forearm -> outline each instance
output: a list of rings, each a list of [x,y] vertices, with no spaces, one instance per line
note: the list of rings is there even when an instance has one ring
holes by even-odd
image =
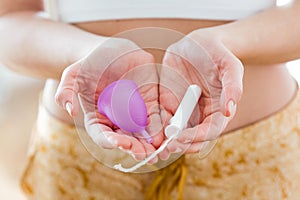
[[[24,12],[14,12],[0,17],[0,39],[1,43],[0,50],[0,62],[6,66],[16,71],[30,75],[45,78],[60,78],[62,72],[65,68],[85,55],[99,43],[106,38],[89,33],[67,24],[52,21],[39,16],[37,12],[31,11],[26,11]]]
[[[221,26],[214,28],[212,28],[215,33],[217,33],[227,48],[228,48],[240,59],[245,63],[250,64],[270,64],[286,62],[300,57],[300,26],[299,22],[300,16],[300,1],[296,0],[292,5],[284,7],[279,7],[270,9],[248,18]]]

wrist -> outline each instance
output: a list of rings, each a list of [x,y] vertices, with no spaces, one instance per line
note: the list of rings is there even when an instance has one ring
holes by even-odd
[[[84,58],[88,55],[89,55],[92,50],[93,52],[93,50],[107,39],[107,37],[97,35],[89,33],[86,33],[82,38],[77,44],[75,48],[73,47],[71,47],[75,49],[71,49],[71,53],[69,59],[68,57],[67,66],[68,66]]]
[[[243,59],[243,48],[242,50],[243,42],[236,36],[239,35],[233,31],[235,30],[233,30],[225,24],[220,26],[201,29],[196,30],[190,34],[195,35],[196,38],[201,38],[201,41],[204,41],[208,43],[210,43],[206,45],[210,46],[213,44],[217,45],[221,45],[236,56],[236,57],[240,59],[240,60]]]
[[[239,59],[242,60],[244,59],[244,50],[243,48],[245,40],[242,40],[239,36],[240,34],[236,32],[233,28],[230,27],[230,23],[226,25],[219,27],[217,27],[215,31],[218,38],[221,43],[234,55]]]

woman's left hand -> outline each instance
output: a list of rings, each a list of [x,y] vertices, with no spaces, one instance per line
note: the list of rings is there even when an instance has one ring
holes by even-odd
[[[176,140],[169,144],[165,150],[160,155],[160,159],[167,159],[172,152],[178,152],[183,151],[186,153],[194,153],[199,152],[204,148],[203,141],[212,140],[218,138],[234,115],[236,111],[236,105],[240,100],[242,93],[243,65],[240,61],[222,42],[222,39],[209,30],[202,29],[193,32],[168,48],[163,60],[163,65],[160,75],[160,102],[167,114],[167,121],[173,116],[185,91],[190,84],[196,84],[200,86],[202,90],[202,94],[195,110],[188,124],[189,128],[185,129]]]

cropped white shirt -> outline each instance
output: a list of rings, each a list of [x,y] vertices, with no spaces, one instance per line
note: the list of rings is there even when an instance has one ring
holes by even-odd
[[[221,20],[234,20],[243,18],[275,5],[276,0],[158,0],[81,0],[44,0],[46,11],[50,14],[52,18],[69,23],[76,22],[104,20],[123,19],[146,18],[171,18],[198,19]]]

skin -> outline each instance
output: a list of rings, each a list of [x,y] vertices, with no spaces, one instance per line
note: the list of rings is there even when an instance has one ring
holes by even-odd
[[[162,142],[164,138],[162,132],[154,135],[155,129],[162,126],[158,106],[158,73],[154,65],[154,57],[141,49],[132,42],[124,39],[111,39],[104,44],[99,46],[84,58],[65,69],[57,92],[56,99],[60,106],[64,107],[68,104],[68,110],[71,116],[77,116],[80,104],[82,105],[85,118],[84,124],[87,131],[96,143],[106,149],[119,148],[130,153],[138,160],[144,159],[146,155],[151,155]],[[144,139],[138,139],[129,134],[124,132],[114,125],[103,115],[95,111],[98,97],[107,85],[121,78],[126,78],[134,81],[139,85],[145,82],[150,83],[141,87],[139,91],[144,98],[146,106],[149,111],[149,121],[148,132],[154,136],[151,144],[147,143]],[[77,97],[77,94],[80,94],[80,101]],[[98,83],[100,76],[100,85]],[[109,56],[106,54],[110,52]]]
[[[162,153],[161,157],[167,159],[169,155],[167,152],[177,152],[181,149],[189,153],[195,153],[200,151],[201,142],[214,139],[220,136],[231,119],[235,115],[236,109],[236,104],[241,98],[243,87],[242,80],[244,72],[244,68],[242,64],[223,44],[216,41],[211,41],[211,36],[203,35],[200,40],[194,40],[198,35],[194,36],[191,34],[187,37],[169,47],[164,57],[163,62],[164,65],[170,66],[171,70],[177,71],[186,79],[187,85],[184,81],[174,82],[173,73],[167,68],[162,68],[161,75],[160,100],[168,114],[168,118],[172,117],[176,111],[177,106],[175,93],[183,93],[184,91],[179,91],[191,84],[198,84],[202,90],[202,94],[198,104],[199,117],[195,115],[190,122],[190,128],[184,130],[184,132],[178,137],[176,141],[171,143],[166,150]],[[168,85],[168,89],[161,86]],[[204,55],[201,59],[198,55]]]
[[[27,0],[10,1],[6,0],[0,0],[0,38],[1,42],[0,55],[1,62],[6,66],[21,73],[47,79],[61,80],[60,84],[56,93],[56,101],[63,109],[68,110],[71,116],[75,116],[79,109],[79,103],[74,96],[83,95],[86,118],[85,125],[90,135],[94,135],[96,129],[103,137],[98,138],[97,143],[106,148],[116,148],[121,147],[126,151],[131,151],[136,159],[143,159],[157,148],[165,139],[161,128],[154,128],[163,126],[161,113],[166,113],[167,120],[173,115],[178,105],[170,92],[160,87],[158,83],[169,83],[173,81],[166,68],[162,68],[161,71],[149,71],[150,77],[131,76],[135,81],[146,82],[148,77],[155,84],[141,92],[145,99],[148,109],[159,103],[163,106],[163,110],[154,110],[149,117],[149,133],[155,136],[155,142],[151,145],[142,140],[129,136],[117,134],[118,130],[102,116],[91,116],[91,110],[94,109],[93,102],[88,102],[91,93],[97,91],[97,96],[104,87],[114,80],[127,74],[128,70],[137,68],[141,64],[152,65],[156,59],[160,61],[186,77],[187,82],[199,84],[204,90],[203,98],[199,102],[200,118],[192,120],[189,128],[159,156],[166,160],[176,147],[187,149],[187,154],[201,151],[199,144],[205,140],[215,138],[227,132],[249,124],[270,115],[286,105],[294,95],[296,88],[295,82],[290,77],[282,63],[300,57],[300,42],[298,38],[300,31],[298,20],[300,16],[300,1],[296,0],[293,4],[283,7],[270,9],[248,18],[231,23],[195,20],[182,20],[179,27],[178,20],[130,20],[110,21],[69,25],[45,19],[38,14],[43,8],[41,1]],[[104,79],[101,88],[97,85],[88,85],[84,83],[94,81],[95,77],[86,75],[91,74],[100,76],[104,69],[97,70],[93,65],[97,60],[95,55],[104,55],[108,57],[107,63],[117,56],[119,52],[129,51],[138,47],[125,39],[113,39],[109,46],[103,47],[109,36],[127,29],[153,25],[175,29],[188,35],[171,45],[165,53],[161,55],[153,53],[154,57],[143,50],[137,51],[142,59],[128,53],[123,57],[121,70],[116,73],[112,69],[110,79]],[[54,95],[57,85],[57,81],[49,81],[44,95],[48,97],[45,104],[53,115],[60,119],[71,122],[71,118],[64,112],[54,106]],[[206,55],[204,65],[200,65],[195,52],[189,49],[201,47],[202,55]],[[183,95],[186,85],[178,85],[171,90]],[[83,71],[79,70],[80,66],[86,66],[89,60],[92,64]],[[200,76],[211,71],[210,76]],[[174,53],[185,56],[181,57],[174,56]],[[215,64],[213,68],[208,68],[211,63]],[[152,98],[145,98],[150,92]],[[79,84],[77,88],[73,87],[75,83]],[[189,64],[186,59],[194,61]]]

